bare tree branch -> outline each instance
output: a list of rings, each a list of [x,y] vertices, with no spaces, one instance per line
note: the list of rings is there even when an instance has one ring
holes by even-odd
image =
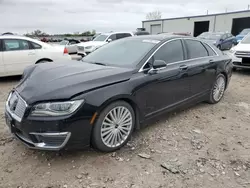
[[[146,18],[148,20],[150,20],[161,19],[162,13],[159,11],[154,11],[147,13]]]

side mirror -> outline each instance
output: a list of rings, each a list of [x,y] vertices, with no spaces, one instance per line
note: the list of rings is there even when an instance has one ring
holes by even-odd
[[[113,39],[108,39],[107,42],[111,42],[112,40]]]
[[[154,69],[157,69],[164,68],[168,65],[167,64],[164,60],[156,60],[152,63],[154,64],[152,65]]]
[[[158,70],[163,69],[167,67],[167,63],[163,60],[155,60],[153,63],[152,67],[149,71],[148,73],[150,74],[154,74],[157,73]]]
[[[225,40],[221,39],[219,40],[222,42]]]

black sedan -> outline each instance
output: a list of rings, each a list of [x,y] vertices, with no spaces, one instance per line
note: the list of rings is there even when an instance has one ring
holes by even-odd
[[[6,110],[5,115],[7,124],[13,134],[30,148],[49,150],[56,150],[74,148],[80,148],[90,145],[102,151],[107,152],[113,151],[123,146],[129,139],[133,131],[142,127],[144,121],[161,113],[188,106],[199,102],[206,101],[213,104],[220,101],[229,83],[232,72],[232,63],[231,59],[213,46],[194,38],[181,36],[149,35],[145,36],[131,37],[112,42],[98,49],[84,58],[82,62],[50,63],[31,66],[26,69],[20,82],[10,93],[6,103]]]

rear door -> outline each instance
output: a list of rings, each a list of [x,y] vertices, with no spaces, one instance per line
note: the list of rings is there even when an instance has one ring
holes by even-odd
[[[189,80],[191,95],[193,97],[205,94],[206,93],[211,89],[212,85],[211,85],[214,81],[216,77],[216,70],[217,66],[215,62],[216,62],[216,59],[217,55],[209,45],[205,44],[208,46],[207,47],[201,42],[197,40],[191,39],[183,39],[185,44],[185,48],[187,53],[187,60],[185,65],[187,66],[188,80]],[[209,49],[206,48],[209,47]]]
[[[5,71],[10,75],[17,75],[22,74],[25,68],[30,65],[35,64],[36,60],[36,52],[31,45],[30,41],[19,39],[3,39],[3,59],[5,67]]]

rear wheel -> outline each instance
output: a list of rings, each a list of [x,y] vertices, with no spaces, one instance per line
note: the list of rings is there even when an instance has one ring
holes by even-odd
[[[210,97],[208,101],[209,103],[214,104],[219,102],[222,98],[223,97],[226,86],[226,79],[224,75],[223,74],[219,74],[216,79],[215,83],[214,83],[210,93]]]
[[[220,50],[222,50],[221,45],[219,45],[216,47]]]
[[[127,103],[124,101],[118,101],[111,104],[104,109],[100,114],[94,126],[92,134],[92,145],[97,149],[104,152],[109,152],[114,151],[120,148],[125,145],[128,141],[134,129],[135,120],[135,116],[133,108]]]

